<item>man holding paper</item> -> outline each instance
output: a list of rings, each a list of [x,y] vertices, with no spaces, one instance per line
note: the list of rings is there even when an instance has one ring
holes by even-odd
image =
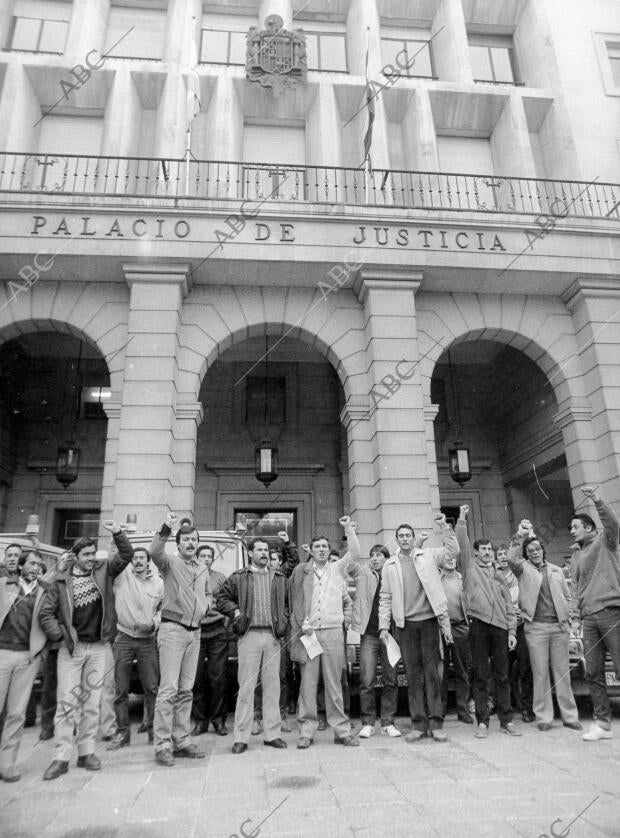
[[[334,743],[355,747],[360,743],[351,734],[350,721],[344,710],[341,677],[344,662],[343,623],[347,629],[351,621],[351,602],[345,578],[348,572],[357,578],[360,568],[348,555],[335,562],[329,562],[330,546],[326,537],[317,535],[310,542],[311,559],[296,568],[289,582],[289,600],[291,611],[291,658],[299,662],[301,673],[298,722],[301,731],[297,747],[303,749],[310,747],[318,725],[317,708],[317,691],[319,672],[323,673],[327,721],[334,731]],[[345,529],[348,538],[352,523],[347,519]]]
[[[434,517],[441,527],[444,546],[439,548],[422,549],[430,533],[423,530],[417,537],[410,524],[402,524],[396,529],[397,552],[386,561],[383,567],[379,604],[379,619],[380,639],[387,645],[391,620],[396,624],[398,642],[407,674],[409,706],[413,727],[404,739],[408,742],[414,742],[430,734],[437,742],[445,742],[447,738],[443,730],[443,713],[440,665],[441,658],[440,629],[446,642],[453,643],[446,597],[438,569],[449,556],[458,556],[459,548],[452,528],[446,521],[445,515],[440,514]]]

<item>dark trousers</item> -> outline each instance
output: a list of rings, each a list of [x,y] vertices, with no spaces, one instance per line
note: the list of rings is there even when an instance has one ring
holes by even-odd
[[[54,733],[54,718],[56,713],[57,703],[57,672],[58,648],[51,647],[48,651],[43,666],[43,671],[41,697],[41,726],[42,732]]]
[[[509,652],[509,671],[511,694],[513,707],[521,712],[528,710],[532,713],[533,701],[533,679],[528,646],[525,636],[523,623],[517,627],[517,645],[515,650]]]
[[[287,676],[290,659],[288,646],[281,640],[280,669],[279,667],[280,695],[279,706],[282,719],[286,716],[288,700],[288,683]],[[256,685],[254,696],[254,718],[262,720],[262,687],[260,677]]]
[[[159,671],[157,647],[155,636],[143,638],[134,638],[119,631],[113,645],[113,650],[115,673],[115,691],[114,706],[118,734],[129,734],[129,693],[133,660],[137,659],[138,674],[144,691],[144,701],[147,718],[147,728],[152,731],[154,709],[159,683]]]
[[[443,724],[443,711],[441,693],[442,671],[441,672],[440,635],[437,618],[418,621],[405,621],[405,627],[398,630],[398,641],[407,676],[409,707],[413,728],[423,732],[442,729]]]
[[[471,657],[469,641],[469,627],[467,622],[451,624],[453,644],[449,645],[443,641],[444,655],[444,664],[442,686],[442,703],[445,714],[447,707],[448,681],[449,662],[452,662],[455,681],[455,692],[457,713],[459,717],[469,715],[467,708],[470,690],[470,683],[469,672],[471,665]]]
[[[470,621],[470,647],[474,672],[473,688],[477,722],[488,725],[489,719],[488,701],[489,697],[488,686],[489,679],[492,675],[495,686],[495,695],[497,706],[497,713],[502,726],[511,721],[513,716],[510,701],[510,689],[508,673],[508,631],[505,630],[473,618]]]
[[[385,727],[393,724],[397,706],[397,677],[395,669],[389,664],[386,646],[380,641],[379,637],[368,634],[362,634],[360,645],[360,700],[361,720],[363,725],[374,725],[376,718],[376,705],[375,682],[378,658],[381,658],[382,676],[381,703],[381,726]]]
[[[195,721],[207,724],[211,722],[225,722],[227,713],[226,698],[227,682],[228,632],[221,622],[209,627],[203,628],[201,633],[199,657],[193,691],[192,717]]]
[[[620,676],[620,607],[609,607],[583,618],[583,636],[586,672],[593,706],[593,718],[602,724],[600,725],[610,730],[611,724],[611,709],[606,687],[605,674],[605,652],[608,651],[612,660],[617,677]]]

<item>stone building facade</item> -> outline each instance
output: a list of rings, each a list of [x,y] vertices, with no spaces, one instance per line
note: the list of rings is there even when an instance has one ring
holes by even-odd
[[[0,450],[0,527],[19,531],[27,514],[38,512],[46,540],[55,540],[59,520],[137,513],[140,528],[154,528],[168,509],[191,514],[206,528],[228,528],[243,513],[282,512],[293,517],[299,542],[320,530],[337,542],[342,511],[355,516],[364,545],[392,541],[396,524],[430,525],[433,512],[470,502],[475,532],[501,542],[524,514],[538,521],[556,559],[567,553],[566,519],[588,481],[613,503],[620,503],[620,56],[620,15],[615,0],[574,2],[568,14],[564,0],[243,0],[239,2],[72,0],[9,0],[0,11],[0,371],[3,389]],[[262,31],[269,14],[306,36],[306,76],[278,90],[246,79],[244,44],[250,26]],[[72,432],[83,448],[79,478],[65,490],[54,479],[56,448]],[[279,448],[279,478],[266,490],[255,478],[254,449],[266,432]],[[457,435],[470,448],[473,478],[462,488],[448,476],[447,454]],[[368,80],[374,106],[370,169],[364,164]],[[104,388],[103,411],[86,409],[83,395],[87,388]],[[272,405],[263,403],[267,373]]]

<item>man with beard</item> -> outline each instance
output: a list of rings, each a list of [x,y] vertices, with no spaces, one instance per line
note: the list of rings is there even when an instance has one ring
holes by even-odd
[[[609,651],[616,673],[620,675],[620,556],[618,543],[619,531],[618,521],[613,511],[596,493],[595,487],[585,486],[581,490],[587,498],[593,501],[603,525],[603,532],[597,533],[595,522],[588,514],[574,512],[570,525],[570,532],[578,549],[573,558],[573,583],[579,612],[582,617],[584,649],[594,720],[591,727],[582,737],[586,742],[612,738],[611,711],[605,680],[605,651]]]

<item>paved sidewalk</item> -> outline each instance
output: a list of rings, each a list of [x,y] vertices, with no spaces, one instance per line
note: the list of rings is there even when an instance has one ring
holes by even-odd
[[[5,838],[223,838],[269,836],[404,838],[538,838],[542,835],[578,838],[620,837],[620,724],[615,720],[615,739],[589,744],[556,720],[552,732],[540,733],[535,726],[517,723],[524,736],[515,739],[500,733],[494,716],[488,740],[475,740],[472,728],[450,719],[444,725],[450,740],[443,745],[426,739],[414,744],[377,735],[353,750],[333,745],[330,730],[318,734],[315,743],[307,752],[295,749],[296,734],[285,734],[290,749],[281,751],[263,747],[261,737],[253,737],[248,751],[242,755],[231,755],[232,738],[206,734],[195,740],[208,750],[205,761],[179,760],[174,768],[157,767],[143,735],[133,735],[134,744],[117,752],[107,752],[103,743],[96,749],[104,768],[95,774],[75,767],[75,759],[68,774],[52,782],[42,782],[42,774],[53,757],[53,742],[37,743],[38,729],[26,730],[21,755],[22,782],[13,784],[0,783],[0,837]]]

